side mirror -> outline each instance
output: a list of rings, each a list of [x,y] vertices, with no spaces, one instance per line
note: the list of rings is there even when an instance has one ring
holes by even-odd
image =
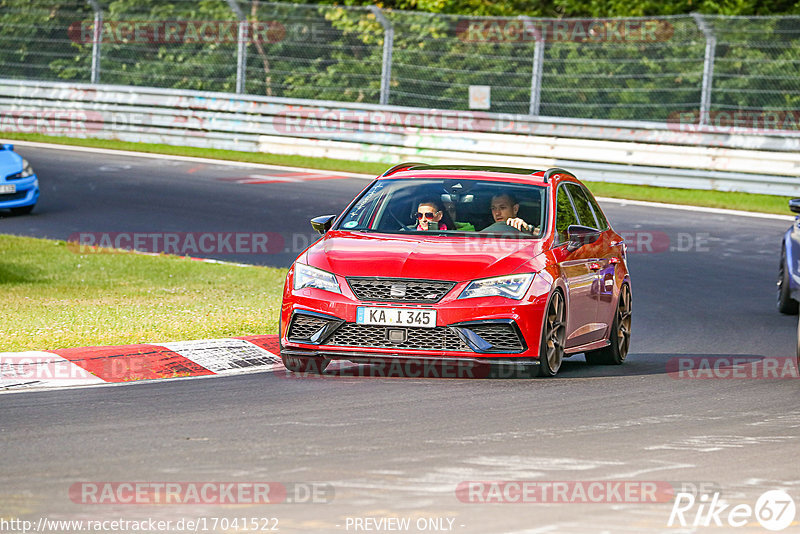
[[[14,145],[12,144],[3,144],[2,147],[6,150],[13,151],[14,149]]]
[[[789,200],[789,201],[788,205],[790,210],[795,213],[800,214],[800,198],[796,198]]]
[[[600,236],[602,232],[594,228],[578,225],[570,225],[567,230],[569,245],[568,245],[570,249],[576,249],[583,245],[595,242]]]
[[[325,234],[331,227],[336,215],[324,215],[326,216],[321,216],[311,219],[311,224],[314,230],[321,234]]]

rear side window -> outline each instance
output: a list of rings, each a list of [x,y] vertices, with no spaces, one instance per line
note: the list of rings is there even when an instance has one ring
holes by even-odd
[[[595,218],[594,213],[588,199],[579,185],[575,184],[566,184],[566,188],[568,189],[579,217],[581,225],[599,229],[598,222]]]
[[[558,187],[556,202],[556,226],[557,238],[560,243],[568,240],[567,230],[570,225],[575,225],[580,224],[575,212],[571,201],[569,197],[565,186]]]

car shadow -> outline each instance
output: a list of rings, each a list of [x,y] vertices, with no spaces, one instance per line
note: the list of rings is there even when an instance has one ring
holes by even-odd
[[[635,353],[630,355],[622,365],[589,365],[581,354],[565,359],[559,372],[552,380],[559,380],[657,375],[669,375],[674,378],[800,378],[795,357],[777,357],[752,354],[709,354]],[[357,364],[347,361],[333,361],[321,376],[333,378],[392,378],[469,379],[528,380],[536,377],[538,367],[478,364],[470,362],[400,361],[387,361],[371,364]]]

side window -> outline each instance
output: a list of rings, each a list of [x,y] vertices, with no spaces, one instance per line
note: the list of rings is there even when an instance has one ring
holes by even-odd
[[[609,224],[604,214],[597,203],[593,196],[589,192],[584,189],[584,192],[593,210],[595,216],[598,222],[598,229],[602,230],[606,230],[609,228]]]
[[[569,188],[569,192],[572,199],[582,225],[593,228],[598,228],[598,223],[594,216],[592,209],[588,200],[582,189],[576,184],[568,184],[564,187]]]
[[[567,229],[570,225],[575,225],[579,224],[578,220],[565,186],[559,186],[556,201],[556,222],[557,242],[563,242],[568,240]]]

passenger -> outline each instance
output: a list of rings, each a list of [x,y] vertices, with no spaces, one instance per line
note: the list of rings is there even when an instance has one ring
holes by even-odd
[[[529,224],[521,218],[517,217],[520,206],[515,196],[509,192],[503,192],[492,196],[490,208],[495,223],[504,222],[508,225],[522,232],[529,232],[535,235],[539,233],[539,228]]]

